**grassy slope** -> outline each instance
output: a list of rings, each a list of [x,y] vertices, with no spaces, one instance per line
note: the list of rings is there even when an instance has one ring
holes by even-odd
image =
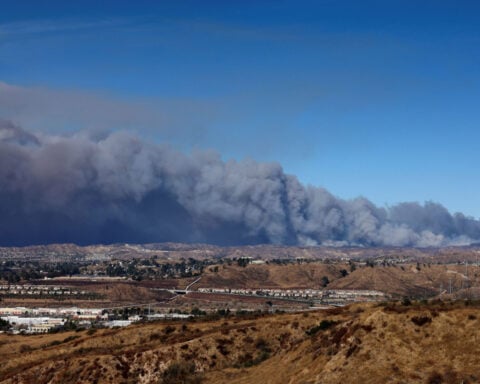
[[[305,314],[285,314],[246,319],[233,318],[198,322],[136,325],[125,329],[101,330],[92,335],[82,332],[35,336],[14,336],[0,335],[0,383],[161,383],[163,373],[173,361],[182,364],[194,363],[196,373],[186,374],[189,384],[202,377],[204,383],[338,383],[342,382],[393,383],[476,382],[480,381],[479,309],[461,304],[425,305],[405,307],[398,304],[394,306],[353,306],[346,308]],[[334,321],[333,325],[312,335],[305,333],[323,320]],[[424,325],[417,325],[411,318],[423,319]]]
[[[461,288],[464,277],[465,267],[461,265],[420,265],[418,270],[416,264],[407,264],[400,266],[377,266],[373,268],[362,266],[351,272],[348,264],[334,264],[310,263],[306,264],[274,265],[276,264],[250,265],[244,268],[234,265],[229,266],[225,265],[219,267],[218,272],[211,272],[209,267],[206,271],[201,280],[195,287],[265,288],[322,288],[322,277],[327,276],[330,282],[327,289],[375,289],[390,294],[400,296],[431,296],[439,293],[440,284],[446,290],[451,279],[453,288],[457,290]],[[469,271],[470,285],[479,285],[480,267],[470,266]],[[344,278],[340,272],[343,268],[350,273]]]

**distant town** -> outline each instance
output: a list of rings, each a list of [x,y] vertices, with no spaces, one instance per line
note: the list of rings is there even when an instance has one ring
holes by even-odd
[[[55,245],[43,247],[0,248],[0,331],[14,333],[43,333],[74,329],[83,329],[127,326],[133,323],[158,320],[184,319],[228,313],[273,312],[292,312],[334,307],[363,302],[379,302],[392,300],[442,298],[475,298],[480,296],[480,269],[478,263],[479,250],[475,248],[429,249],[410,249],[388,248],[382,249],[261,246],[257,247],[221,247],[174,244],[93,246]]]

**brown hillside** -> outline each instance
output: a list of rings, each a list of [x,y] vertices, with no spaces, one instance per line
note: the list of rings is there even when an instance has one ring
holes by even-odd
[[[479,340],[480,312],[477,307],[445,303],[406,306],[393,304],[348,307],[309,313],[274,315],[255,318],[243,318],[233,317],[216,321],[203,321],[137,325],[122,329],[113,329],[34,336],[16,336],[0,335],[0,383],[146,383],[325,383],[480,383],[480,347]]]
[[[326,275],[329,279],[333,280],[341,276],[340,271],[346,265],[338,264],[308,263],[310,264],[299,264],[277,265],[273,264],[251,265],[244,267],[233,265],[223,265],[219,266],[218,272],[212,272],[210,267],[202,276],[202,279],[196,287],[216,287],[239,288],[300,288],[304,287],[317,288],[322,288],[322,277]]]
[[[255,288],[322,288],[322,277],[327,276],[330,282],[326,289],[374,289],[397,297],[406,296],[428,297],[438,295],[441,287],[446,291],[451,283],[453,292],[466,287],[480,286],[480,266],[470,266],[468,272],[468,280],[465,275],[465,269],[464,265],[408,264],[370,267],[358,264],[356,268],[352,273],[349,263],[340,263],[328,264],[316,263],[278,265],[274,264],[250,265],[243,267],[235,265],[220,265],[217,272],[213,272],[211,268],[206,269],[199,283],[194,287]],[[343,277],[340,270],[348,270],[348,275]]]

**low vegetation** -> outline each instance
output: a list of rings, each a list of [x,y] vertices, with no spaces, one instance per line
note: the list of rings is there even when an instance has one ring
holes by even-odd
[[[381,304],[359,305],[307,313],[266,315],[244,317],[231,314],[217,319],[151,323],[141,324],[122,329],[103,329],[32,336],[0,335],[0,354],[2,358],[0,369],[0,384],[37,383],[66,384],[82,382],[89,383],[148,383],[158,384],[181,383],[189,384],[212,383],[324,383],[329,384],[345,382],[380,383],[474,383],[480,381],[480,346],[478,342],[479,319],[478,315],[479,303],[472,301],[447,302],[437,300],[428,302],[412,301],[408,307],[399,302]]]

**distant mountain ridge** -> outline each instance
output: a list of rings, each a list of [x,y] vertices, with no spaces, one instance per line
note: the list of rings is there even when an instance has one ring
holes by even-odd
[[[403,247],[353,247],[295,246],[273,245],[230,246],[224,247],[215,245],[180,243],[167,242],[166,243],[128,244],[94,245],[82,246],[74,244],[62,244],[36,245],[21,247],[0,247],[0,260],[13,259],[28,259],[32,260],[55,259],[66,261],[72,260],[95,259],[149,258],[155,256],[159,258],[168,257],[172,259],[189,258],[204,259],[248,257],[268,260],[273,259],[345,259],[368,258],[393,258],[398,256],[415,259],[429,258],[464,260],[474,260],[480,253],[480,244],[460,247],[423,248]]]

